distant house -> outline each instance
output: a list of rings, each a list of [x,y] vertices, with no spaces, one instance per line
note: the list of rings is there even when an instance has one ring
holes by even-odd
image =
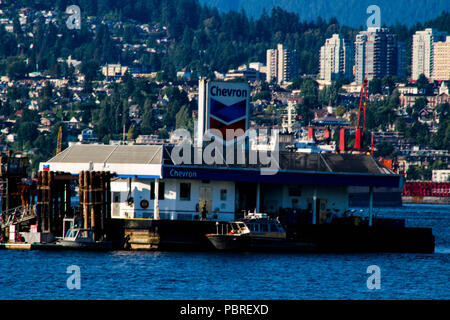
[[[94,143],[98,141],[98,137],[97,136],[93,131],[92,129],[88,128],[84,129],[83,129],[81,133],[78,137],[78,140],[82,143]]]
[[[121,79],[125,74],[128,70],[128,67],[124,66],[120,64],[108,64],[104,66],[103,66],[101,70],[104,77],[105,76],[105,81],[117,81]]]
[[[22,117],[23,115],[23,110],[19,110],[15,112],[15,115],[19,117]]]
[[[51,126],[55,121],[55,119],[54,118],[50,118],[44,117],[42,118],[41,119],[41,124],[45,126]]]
[[[181,71],[177,72],[177,78],[184,78],[190,80],[192,76],[192,73],[190,72]]]
[[[131,105],[129,109],[129,117],[132,118],[138,118],[139,116],[140,109],[138,105],[136,103],[135,105]]]
[[[39,109],[39,105],[37,101],[35,100],[31,100],[27,102],[28,109],[31,110],[37,110]]]
[[[75,117],[73,117],[68,121],[64,121],[64,122],[69,128],[70,129],[80,129],[81,124],[80,120]]]
[[[8,134],[6,137],[6,140],[9,142],[15,142],[17,139],[17,134],[13,133],[12,134]]]
[[[157,136],[159,135],[139,135],[136,139],[135,143],[138,144],[150,144],[152,145],[157,144],[162,144],[164,143],[164,139],[161,139]]]

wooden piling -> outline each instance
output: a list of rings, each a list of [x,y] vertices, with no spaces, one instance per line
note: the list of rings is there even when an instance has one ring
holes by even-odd
[[[42,176],[43,172],[39,171],[38,174],[38,179],[37,194],[36,213],[36,217],[38,231],[41,232],[42,230],[42,223],[41,219],[42,215],[42,188],[41,190],[42,182]]]
[[[43,171],[42,174],[42,183],[41,187],[42,193],[42,225],[41,232],[47,232],[48,230],[48,221],[47,219],[49,207],[48,209],[48,171]]]

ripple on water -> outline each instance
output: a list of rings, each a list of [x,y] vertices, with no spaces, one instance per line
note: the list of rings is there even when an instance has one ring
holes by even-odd
[[[450,277],[450,207],[420,207],[417,213],[413,206],[402,208],[380,209],[376,215],[387,217],[407,217],[407,225],[432,227],[437,243],[435,254],[277,254],[237,253],[155,252],[127,252],[119,251],[107,253],[72,252],[18,251],[0,250],[0,299],[211,299],[450,299],[450,290],[448,284]],[[79,265],[81,272],[81,290],[67,290],[67,268],[71,265]],[[367,266],[377,264],[381,271],[381,290],[369,290],[366,284],[368,276]]]

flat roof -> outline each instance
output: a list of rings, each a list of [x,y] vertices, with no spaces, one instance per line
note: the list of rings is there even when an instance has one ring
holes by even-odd
[[[325,152],[323,153],[307,153],[283,151],[279,151],[277,155],[273,155],[271,161],[276,161],[280,171],[307,171],[322,172],[345,173],[385,174],[392,174],[393,172],[382,164],[378,163],[370,154],[338,154]],[[237,151],[234,152],[233,161],[226,161],[227,155],[222,153],[217,157],[222,160],[220,164],[208,165],[202,158],[202,163],[197,164],[194,158],[195,148],[190,149],[191,159],[189,164],[183,164],[177,163],[171,156],[173,146],[166,146],[164,152],[164,164],[168,165],[189,166],[215,168],[254,169],[258,169],[270,167],[271,163],[262,162],[258,155],[257,162],[251,160],[248,152],[245,154],[244,161],[240,164],[237,158]],[[271,158],[270,153],[266,160]]]
[[[127,164],[161,164],[162,158],[162,145],[107,145],[85,144],[78,144],[69,147],[58,154],[46,163],[87,163],[91,162],[96,163]]]
[[[400,175],[396,174],[367,154],[302,153],[296,152],[281,152],[267,157],[272,163],[257,161],[251,161],[247,153],[242,164],[237,164],[235,152],[235,164],[227,164],[224,156],[220,155],[223,163],[213,165],[205,163],[203,159],[200,164],[195,164],[193,154],[195,149],[191,148],[191,162],[186,164],[178,164],[172,156],[174,145],[114,145],[78,144],[66,149],[48,161],[41,163],[40,170],[62,171],[76,174],[84,170],[90,170],[111,171],[120,177],[215,180],[242,182],[280,183],[355,186],[401,187],[404,178]],[[274,165],[275,160],[277,169],[273,172],[262,172]]]

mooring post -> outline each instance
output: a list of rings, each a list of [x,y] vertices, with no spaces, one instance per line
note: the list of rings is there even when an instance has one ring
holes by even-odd
[[[42,215],[42,188],[41,190],[42,184],[42,173],[40,170],[38,173],[37,198],[36,209],[37,220],[36,218],[37,223],[37,227],[39,232],[42,232],[42,223],[41,219]]]
[[[106,211],[105,216],[106,214],[106,219],[109,219],[111,216],[111,184],[110,186],[111,180],[111,176],[110,172],[107,172],[106,175]]]
[[[60,183],[57,179],[58,176],[60,176],[60,172],[58,171],[54,173],[53,194],[54,201],[53,199],[54,207],[54,213],[52,225],[52,233],[56,236],[61,236],[58,234],[59,224],[59,217],[61,208],[60,207],[60,191],[61,193],[60,187]]]
[[[94,230],[95,224],[95,192],[94,190],[95,176],[93,171],[89,171],[89,176],[88,180],[89,184],[88,186],[89,194],[89,207],[88,212],[90,215],[90,228]]]
[[[99,199],[98,197],[100,212],[100,228],[102,236],[105,234],[105,210],[106,212],[105,204],[106,206],[105,199],[105,172],[100,172],[99,175]]]
[[[47,228],[47,219],[46,217],[48,213],[48,202],[47,198],[48,190],[48,171],[43,171],[42,174],[41,195],[42,195],[41,206],[41,232],[46,232]]]
[[[54,182],[54,173],[53,171],[49,171],[48,176],[48,208],[49,206],[48,213],[48,230],[49,232],[53,232],[54,224],[54,204],[53,200],[54,194],[53,190],[54,185],[53,180]]]
[[[85,227],[84,214],[84,186],[83,188],[84,180],[84,172],[82,171],[80,172],[79,173],[79,178],[78,182],[79,190],[79,207],[80,211],[83,216],[83,223],[82,227],[84,228]]]
[[[373,186],[370,186],[369,189],[369,226],[372,226],[373,222],[373,216],[372,218],[373,212]]]
[[[84,171],[83,173],[84,177],[83,186],[83,195],[84,193],[83,202],[83,206],[84,224],[84,228],[89,228],[89,222],[88,217],[89,219],[88,204],[89,199],[88,196],[89,196],[88,191],[88,171]]]
[[[260,213],[260,195],[261,187],[260,183],[257,183],[256,194],[256,212],[259,213]]]
[[[317,187],[318,186],[314,185],[313,196],[313,215],[312,224],[314,224],[314,226],[317,222]]]
[[[159,209],[159,180],[160,179],[156,178],[154,184],[154,219],[160,220]]]

